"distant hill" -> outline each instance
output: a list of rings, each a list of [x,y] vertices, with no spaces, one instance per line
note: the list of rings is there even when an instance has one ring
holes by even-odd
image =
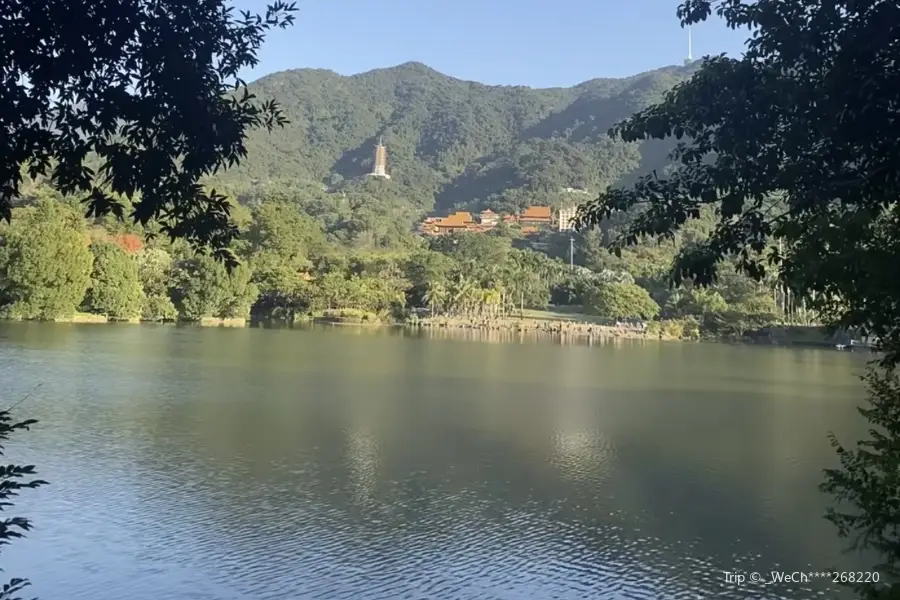
[[[570,88],[533,89],[521,86],[492,86],[451,78],[417,62],[345,77],[327,70],[301,69],[273,73],[254,82],[248,87],[262,99],[277,98],[291,124],[271,134],[254,132],[248,142],[249,155],[244,164],[222,175],[221,179],[236,187],[288,182],[338,187],[372,171],[375,144],[382,137],[388,151],[388,170],[393,178],[384,184],[418,211],[445,210],[453,207],[509,209],[533,203],[561,203],[560,190],[569,187],[596,190],[652,168],[663,168],[668,144],[640,145],[611,140],[605,132],[616,122],[658,100],[665,91],[689,77],[696,67],[669,67],[621,79],[595,79]]]

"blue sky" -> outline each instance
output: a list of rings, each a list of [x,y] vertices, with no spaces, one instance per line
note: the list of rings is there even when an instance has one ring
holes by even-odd
[[[278,70],[306,67],[327,68],[342,74],[351,74],[417,60],[453,77],[493,84],[529,85],[535,87],[568,86],[596,77],[621,77],[684,61],[687,51],[687,33],[680,26],[675,15],[678,0],[299,0],[296,26],[271,34],[260,54],[261,65],[245,74],[248,81]],[[748,33],[731,31],[716,19],[693,27],[694,57],[725,52],[738,57]],[[239,7],[262,12],[266,0],[232,0]]]

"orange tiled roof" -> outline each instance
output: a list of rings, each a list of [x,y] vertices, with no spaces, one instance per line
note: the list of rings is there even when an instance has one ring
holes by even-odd
[[[521,229],[522,233],[527,235],[530,234],[537,233],[538,231],[538,227],[528,226]]]
[[[514,215],[504,215],[503,217],[503,221],[507,223],[515,222],[518,218]]]
[[[467,227],[473,223],[471,223],[456,219],[447,218],[439,221],[434,224],[437,227],[453,227],[457,228],[462,227]]]
[[[470,213],[466,212],[457,212],[447,217],[436,220],[436,224],[460,226],[472,223],[474,222]]]
[[[531,206],[524,211],[521,217],[523,219],[551,219],[551,208],[548,206]]]

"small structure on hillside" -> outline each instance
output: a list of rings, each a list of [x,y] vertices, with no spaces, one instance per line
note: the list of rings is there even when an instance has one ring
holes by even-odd
[[[443,235],[459,231],[473,231],[476,227],[476,223],[469,212],[459,211],[447,217],[434,219],[430,226],[431,230],[434,234]]]
[[[480,213],[479,218],[480,224],[484,227],[493,227],[498,225],[500,218],[498,214],[489,209],[486,209]]]
[[[559,231],[570,231],[574,230],[574,222],[577,211],[577,205],[571,205],[571,206],[560,208],[557,215],[557,225]]]
[[[370,176],[389,180],[390,176],[387,172],[386,168],[387,166],[387,152],[385,147],[381,138],[379,138],[379,141],[375,149],[375,162],[373,171]]]
[[[523,225],[533,225],[537,226],[544,225],[550,225],[552,222],[552,212],[550,206],[530,206],[519,216],[519,222]]]

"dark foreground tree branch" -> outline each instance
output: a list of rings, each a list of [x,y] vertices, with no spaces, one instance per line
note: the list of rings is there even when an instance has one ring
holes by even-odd
[[[82,194],[90,217],[112,214],[145,225],[154,222],[168,236],[187,240],[199,249],[210,248],[231,266],[237,261],[227,248],[237,232],[230,220],[227,198],[201,185],[205,178],[240,162],[247,154],[244,139],[252,128],[272,129],[286,122],[275,102],[258,103],[239,78],[242,69],[257,65],[257,53],[270,29],[292,25],[294,5],[278,0],[261,15],[235,11],[225,0],[45,0],[0,0],[0,218],[9,220],[24,176],[43,177],[64,194]],[[46,482],[33,479],[34,466],[0,466],[0,509],[8,509],[19,490],[38,487]],[[0,547],[30,529],[28,519],[13,517],[0,521]],[[35,421],[14,422],[9,411],[0,411],[0,448],[13,432],[29,428]],[[15,578],[0,589],[0,600],[13,600],[28,582]],[[132,207],[128,216],[122,198]]]
[[[22,489],[34,489],[48,482],[33,478],[36,474],[35,467],[31,465],[22,466],[9,464],[0,467],[0,511],[5,512],[14,505],[12,500]],[[23,537],[25,533],[31,529],[31,524],[28,519],[21,517],[0,518],[0,548],[10,543],[11,540]],[[17,422],[12,418],[10,409],[0,411],[0,456],[5,456],[5,445],[13,433],[17,431],[27,430],[38,421],[32,420]],[[18,600],[17,594],[30,584],[26,579],[14,578],[0,588],[0,600]]]
[[[242,69],[257,65],[257,53],[268,30],[292,25],[295,7],[280,0],[269,6],[263,16],[235,11],[226,0],[196,0],[192,2],[137,0],[3,0],[0,4],[0,217],[9,219],[23,174],[48,177],[63,194],[83,194],[90,215],[114,214],[144,224],[158,221],[164,234],[214,249],[218,256],[234,262],[226,248],[237,232],[229,220],[229,204],[224,196],[201,186],[202,179],[240,162],[247,154],[244,138],[251,128],[272,128],[286,123],[275,102],[258,103],[239,78]],[[121,196],[131,201],[131,214],[126,216]]]
[[[713,210],[718,220],[710,238],[685,248],[672,266],[671,281],[687,279],[701,285],[715,281],[722,262],[731,262],[761,281],[769,270],[835,327],[854,327],[876,336],[883,354],[879,370],[874,368],[867,377],[871,405],[862,412],[872,425],[870,438],[851,450],[838,445],[842,469],[828,471],[823,489],[854,508],[828,513],[841,535],[859,540],[861,547],[877,550],[885,559],[882,583],[897,584],[900,579],[900,391],[895,368],[900,362],[900,144],[900,106],[897,94],[900,82],[900,4],[886,0],[687,0],[677,10],[683,26],[702,21],[715,11],[729,27],[750,32],[742,58],[708,57],[692,79],[675,87],[662,101],[618,125],[610,133],[629,141],[675,137],[680,141],[672,155],[674,168],[667,176],[647,175],[627,189],[611,189],[579,210],[578,226],[587,229],[622,212],[630,218],[630,227],[613,243],[617,251],[647,236],[659,238],[673,237],[687,222]],[[877,598],[900,592],[896,587],[863,586],[863,592]]]

